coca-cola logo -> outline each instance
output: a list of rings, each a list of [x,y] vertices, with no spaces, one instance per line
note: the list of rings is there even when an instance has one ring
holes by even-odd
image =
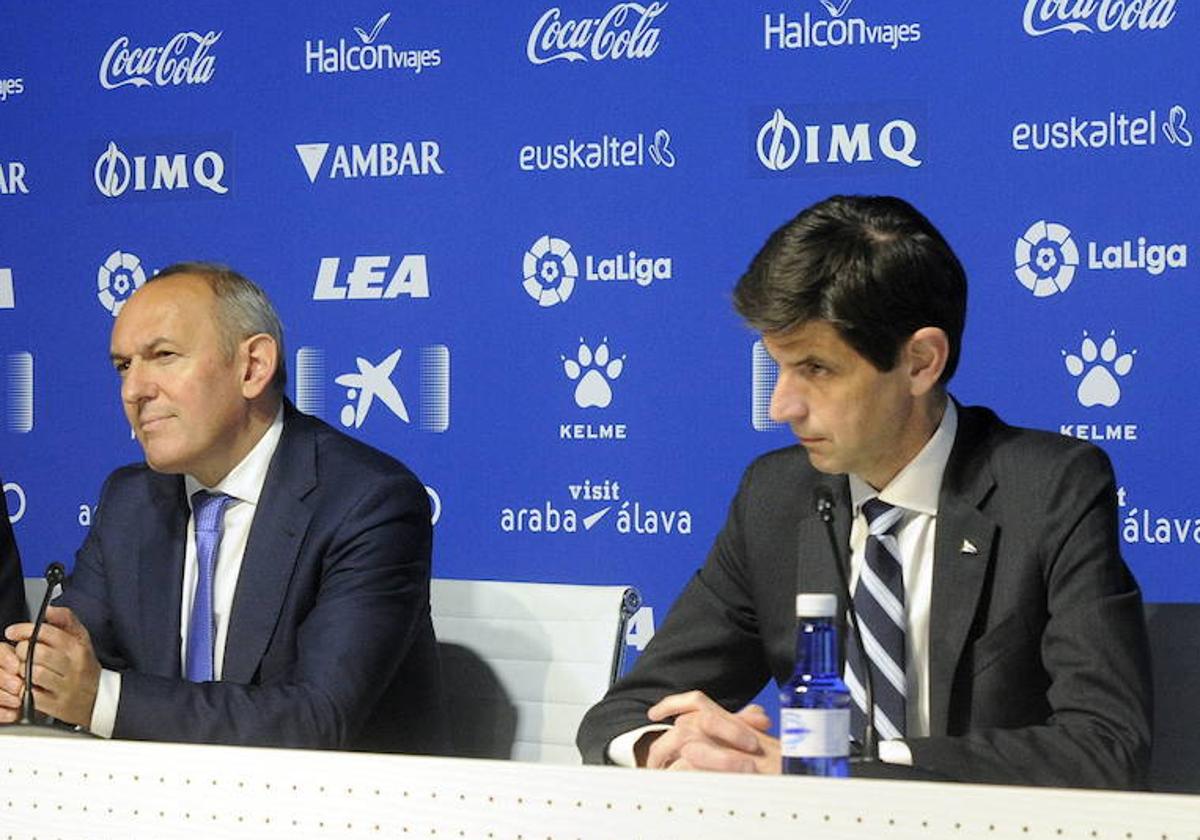
[[[1024,31],[1031,36],[1039,36],[1058,31],[1077,33],[1164,29],[1174,20],[1176,0],[1027,0],[1023,17]]]
[[[130,47],[129,36],[121,36],[112,43],[104,56],[99,69],[99,81],[103,88],[111,90],[125,86],[144,87],[155,85],[160,87],[209,83],[215,71],[216,57],[209,51],[224,33],[211,30],[204,34],[193,31],[179,32],[162,46]]]
[[[634,2],[622,2],[615,5],[603,16],[598,18],[564,19],[560,8],[554,7],[546,11],[532,28],[527,44],[527,57],[531,63],[538,65],[562,59],[572,62],[589,60],[646,59],[658,50],[660,29],[652,25],[668,6],[666,2],[652,2],[647,5]]]

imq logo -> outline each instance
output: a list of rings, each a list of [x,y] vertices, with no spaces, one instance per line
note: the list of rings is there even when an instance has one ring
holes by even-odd
[[[669,4],[665,2],[638,3],[634,2],[620,2],[612,6],[602,17],[566,19],[559,7],[551,7],[537,21],[531,31],[526,46],[527,59],[535,66],[561,60],[572,62],[648,59],[658,50],[661,31],[655,24]]]
[[[1036,37],[1056,32],[1079,33],[1100,33],[1155,30],[1164,29],[1174,21],[1176,0],[1027,0],[1022,19],[1024,30],[1028,35]]]
[[[3,358],[3,372],[4,404],[3,419],[5,431],[15,433],[27,433],[32,431],[34,424],[34,359],[30,352],[23,351],[6,354]]]
[[[171,37],[165,44],[146,46],[131,46],[131,38],[123,35],[114,40],[106,52],[100,64],[99,80],[102,87],[109,90],[125,87],[160,87],[207,84],[212,78],[216,67],[216,57],[211,51],[223,33],[211,30],[202,34],[196,31],[182,31]]]
[[[379,357],[356,356],[352,370],[343,368],[332,376],[338,389],[342,403],[337,418],[346,429],[359,429],[372,417],[379,414],[378,407],[386,409],[385,415],[426,432],[445,433],[450,426],[450,350],[446,344],[420,346],[408,355],[410,369],[403,380],[399,368],[406,349],[397,347]],[[325,416],[327,380],[326,350],[306,345],[296,353],[296,404],[301,411],[321,417]],[[409,395],[408,401],[396,383],[399,378],[414,386],[406,389]],[[415,422],[409,404],[415,404]]]
[[[222,196],[230,192],[226,182],[226,156],[204,141],[178,141],[184,150],[127,152],[115,141],[110,141],[93,166],[94,185],[101,196],[111,199],[126,196],[144,198],[195,197],[207,194]],[[127,149],[131,144],[124,140]]]
[[[440,146],[436,140],[380,142],[363,145],[356,144],[336,145],[329,167],[324,166],[331,144],[326,142],[295,144],[295,149],[311,184],[320,180],[335,180],[435,175],[446,174],[439,160]]]
[[[426,298],[430,296],[426,255],[420,254],[407,254],[397,260],[385,255],[356,257],[344,276],[341,267],[342,263],[339,257],[326,257],[321,259],[313,294],[313,300],[337,301],[344,300],[388,300],[400,297]]]
[[[786,172],[799,164],[800,172],[815,167],[897,164],[910,169],[922,166],[917,124],[912,119],[891,115],[881,120],[796,123],[777,107],[770,118],[758,129],[755,147],[759,164],[773,172]]]

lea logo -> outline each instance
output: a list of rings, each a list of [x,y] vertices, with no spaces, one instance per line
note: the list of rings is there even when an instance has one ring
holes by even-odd
[[[414,298],[426,298],[430,297],[426,254],[407,254],[394,263],[391,256],[360,256],[355,258],[349,272],[343,277],[340,269],[341,261],[338,257],[321,258],[313,294],[313,300],[369,300],[392,299],[402,296]]]

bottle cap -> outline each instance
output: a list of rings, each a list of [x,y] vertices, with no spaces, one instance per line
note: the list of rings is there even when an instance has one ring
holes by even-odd
[[[796,595],[795,605],[797,618],[810,617],[814,618],[823,617],[833,617],[837,610],[837,599],[835,595],[823,593],[802,593]]]

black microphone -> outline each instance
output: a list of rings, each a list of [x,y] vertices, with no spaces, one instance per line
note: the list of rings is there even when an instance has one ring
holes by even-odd
[[[53,562],[47,568],[45,572],[46,589],[40,606],[34,618],[34,626],[30,637],[26,655],[25,682],[26,687],[23,703],[21,724],[29,725],[35,723],[35,712],[33,692],[33,675],[34,655],[41,627],[44,621],[46,612],[56,587],[62,584],[65,578],[65,569],[61,563]]]
[[[827,536],[832,550],[842,592],[847,608],[851,631],[854,635],[859,656],[859,665],[865,676],[865,721],[861,757],[857,760],[864,763],[878,761],[878,748],[875,721],[874,689],[871,662],[865,650],[848,578],[848,564],[843,564],[843,555],[833,525],[834,500],[832,491],[826,486],[820,485],[814,489],[814,502],[816,512],[824,524]]]

